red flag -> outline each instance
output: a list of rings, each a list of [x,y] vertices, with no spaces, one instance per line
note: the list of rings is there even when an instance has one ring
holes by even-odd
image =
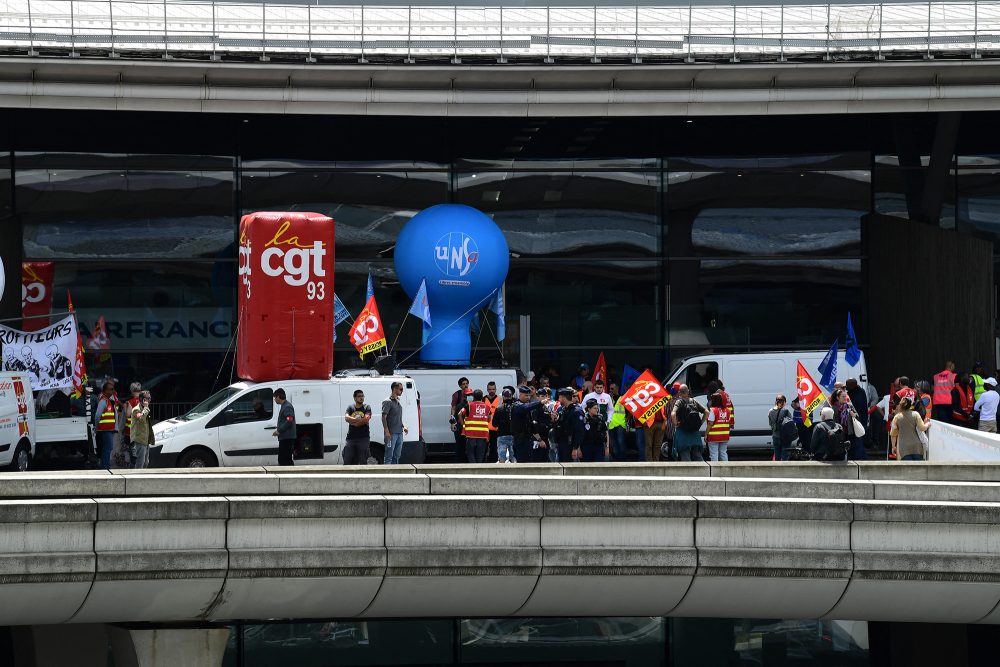
[[[54,262],[23,262],[21,279],[22,285],[22,316],[28,318],[23,321],[23,331],[36,331],[49,326],[49,318],[38,316],[47,315],[51,312],[52,293],[52,286],[54,274]]]
[[[79,397],[83,395],[84,388],[88,381],[84,355],[84,349],[81,335],[77,329],[78,337],[76,351],[76,355],[73,368],[73,389],[72,396]],[[75,311],[69,290],[67,290],[67,295],[68,309],[70,313],[75,313]]]
[[[606,364],[603,352],[602,350],[599,354],[599,356],[594,368],[592,379],[593,385],[600,381],[604,382],[607,386],[607,377]]]
[[[646,370],[633,383],[626,393],[621,396],[621,400],[625,407],[635,418],[639,422],[647,425],[653,421],[655,414],[669,402],[670,396],[650,371]]]
[[[803,366],[800,361],[797,361],[796,380],[796,386],[799,399],[800,410],[802,414],[803,422],[808,428],[812,423],[811,415],[820,405],[826,397],[817,384]]]
[[[96,324],[87,343],[88,348],[94,350],[106,350],[110,349],[110,342],[104,317],[102,314]]]
[[[368,353],[386,347],[385,335],[374,295],[368,301],[365,307],[356,319],[349,332],[352,344],[356,347],[362,357]]]

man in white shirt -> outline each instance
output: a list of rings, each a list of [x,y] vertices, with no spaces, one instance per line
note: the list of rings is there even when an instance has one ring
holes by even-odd
[[[986,432],[997,433],[997,424],[996,419],[998,404],[1000,404],[1000,394],[996,391],[997,380],[991,376],[984,381],[985,391],[975,403],[974,410],[979,411],[979,423],[978,430]]]
[[[613,404],[611,396],[605,392],[605,386],[604,381],[599,379],[594,386],[594,390],[583,397],[581,404],[586,405],[588,400],[593,399],[597,401],[599,412],[604,418],[609,425],[613,414]]]

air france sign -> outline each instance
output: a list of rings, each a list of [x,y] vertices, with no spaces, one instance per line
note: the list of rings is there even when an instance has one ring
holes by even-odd
[[[472,237],[462,232],[449,232],[438,239],[434,249],[436,266],[446,279],[439,280],[439,284],[450,285],[468,286],[470,282],[464,278],[473,272],[478,265],[479,255],[478,245]]]

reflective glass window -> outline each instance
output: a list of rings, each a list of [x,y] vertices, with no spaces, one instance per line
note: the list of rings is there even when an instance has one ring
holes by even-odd
[[[122,156],[117,161],[106,157],[97,163],[83,158],[31,154],[18,157],[16,180],[17,209],[24,223],[24,247],[26,257],[33,259],[64,258],[165,258],[235,257],[235,224],[233,206],[233,172],[231,159],[228,168],[219,168],[218,160],[195,169],[164,169]]]
[[[709,256],[753,256],[810,255],[843,256],[859,255],[861,250],[861,219],[870,209],[870,172],[866,170],[822,171],[737,171],[722,172],[671,171],[667,176],[667,254],[671,257]]]
[[[517,171],[478,171],[455,174],[455,202],[470,205],[490,215],[504,232],[512,253],[522,257],[607,258],[657,256],[661,247],[658,209],[660,174],[654,171],[620,171],[521,172]]]
[[[961,169],[957,171],[958,185],[958,222],[962,231],[974,231],[996,242],[1000,240],[1000,168],[988,168],[984,169]]]
[[[326,171],[260,170],[244,169],[242,176],[242,214],[260,210],[307,211],[328,215],[336,221],[336,258],[381,259],[389,256],[399,233],[407,221],[422,209],[448,201],[448,172],[408,171]]]
[[[100,316],[105,318],[112,350],[227,349],[233,334],[236,261],[216,262],[81,263],[56,261],[53,282],[53,311],[66,311],[67,293],[71,291],[81,330],[86,337]]]
[[[669,344],[672,348],[734,348],[747,350],[756,346],[775,347],[798,347],[809,346],[824,350],[836,337],[843,339],[847,313],[852,312],[858,335],[863,336],[862,319],[863,291],[860,259],[802,259],[793,260],[723,259],[670,261],[670,311]]]

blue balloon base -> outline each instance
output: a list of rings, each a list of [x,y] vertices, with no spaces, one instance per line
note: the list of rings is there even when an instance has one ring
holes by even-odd
[[[427,332],[428,343],[420,350],[420,360],[426,363],[441,365],[457,366],[468,365],[471,354],[470,318],[457,322],[443,331],[438,331],[432,328]]]

